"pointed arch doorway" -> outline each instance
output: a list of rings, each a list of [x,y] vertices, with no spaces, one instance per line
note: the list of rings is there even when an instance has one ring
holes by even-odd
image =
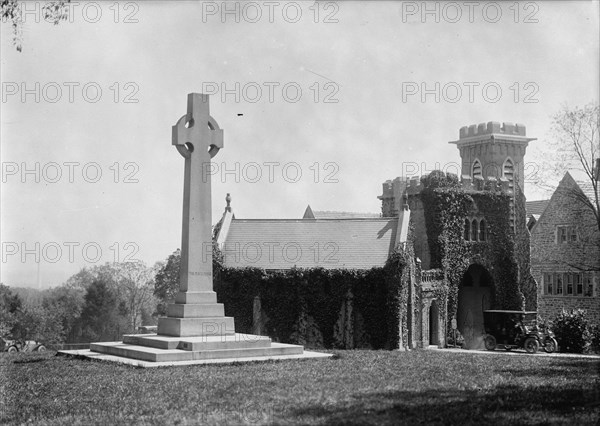
[[[472,264],[464,274],[459,287],[457,310],[457,326],[459,331],[465,339],[465,349],[484,349],[483,338],[484,331],[483,320],[483,310],[491,309],[493,300],[494,286],[492,278],[487,269],[481,265],[477,264]]]

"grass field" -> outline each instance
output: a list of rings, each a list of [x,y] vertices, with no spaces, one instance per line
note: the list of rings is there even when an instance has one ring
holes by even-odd
[[[255,363],[234,365],[175,367],[148,369],[56,356],[52,353],[4,355],[0,357],[1,377],[0,423],[55,425],[78,424],[167,424],[188,425],[211,424],[547,424],[597,424],[600,417],[599,360],[585,359],[474,354],[433,351],[337,351],[334,359]]]

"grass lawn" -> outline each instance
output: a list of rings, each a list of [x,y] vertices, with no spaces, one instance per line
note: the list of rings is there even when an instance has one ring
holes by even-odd
[[[145,369],[102,362],[60,357],[53,354],[1,354],[0,424],[156,424],[196,425],[201,424],[563,424],[597,424],[600,417],[600,384],[598,359],[584,359],[474,354],[423,350],[410,352],[388,351],[334,351],[339,356],[334,359],[255,363],[234,365],[174,367]]]

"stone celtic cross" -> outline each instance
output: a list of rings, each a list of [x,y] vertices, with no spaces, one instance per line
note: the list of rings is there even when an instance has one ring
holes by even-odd
[[[209,95],[189,93],[187,103],[187,114],[181,117],[172,128],[172,143],[185,159],[183,216],[180,278],[180,293],[189,292],[203,292],[212,291],[212,284],[211,179],[205,174],[211,160],[223,146],[223,132],[209,113]],[[190,302],[182,300],[178,303]],[[181,294],[178,299],[185,297]]]
[[[185,159],[181,257],[179,290],[174,303],[167,306],[167,317],[160,317],[158,323],[158,335],[179,336],[235,335],[233,317],[225,317],[223,304],[217,303],[216,294],[213,289],[212,250],[211,179],[207,171],[211,160],[223,146],[223,132],[209,113],[209,95],[192,93],[188,95],[187,114],[181,117],[172,128],[172,143]]]

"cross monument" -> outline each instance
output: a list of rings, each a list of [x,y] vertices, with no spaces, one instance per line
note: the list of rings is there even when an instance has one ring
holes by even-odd
[[[234,334],[234,324],[233,317],[225,317],[223,305],[217,303],[216,294],[213,290],[211,211],[211,179],[207,172],[210,168],[210,161],[223,146],[223,132],[209,113],[209,96],[204,94],[190,93],[187,100],[187,114],[181,117],[172,128],[172,143],[185,160],[181,258],[179,292],[176,296],[175,303],[167,307],[167,317],[159,319],[157,334],[171,336],[197,336]]]
[[[209,95],[190,93],[187,100],[187,114],[180,118],[172,128],[172,144],[184,158],[184,180],[181,259],[179,283],[179,291],[173,304],[168,305],[166,317],[159,318],[156,334],[124,334],[122,342],[100,342],[90,343],[90,350],[83,355],[117,362],[134,363],[139,366],[164,365],[187,365],[191,363],[222,362],[328,357],[332,355],[304,351],[303,346],[272,342],[268,336],[235,333],[234,318],[225,316],[223,304],[217,302],[217,296],[213,289],[211,213],[211,184],[209,170],[211,160],[223,146],[223,132],[209,113]],[[233,214],[229,206],[230,196],[226,198],[228,204],[222,220],[232,220]],[[62,351],[68,353],[75,351]]]

